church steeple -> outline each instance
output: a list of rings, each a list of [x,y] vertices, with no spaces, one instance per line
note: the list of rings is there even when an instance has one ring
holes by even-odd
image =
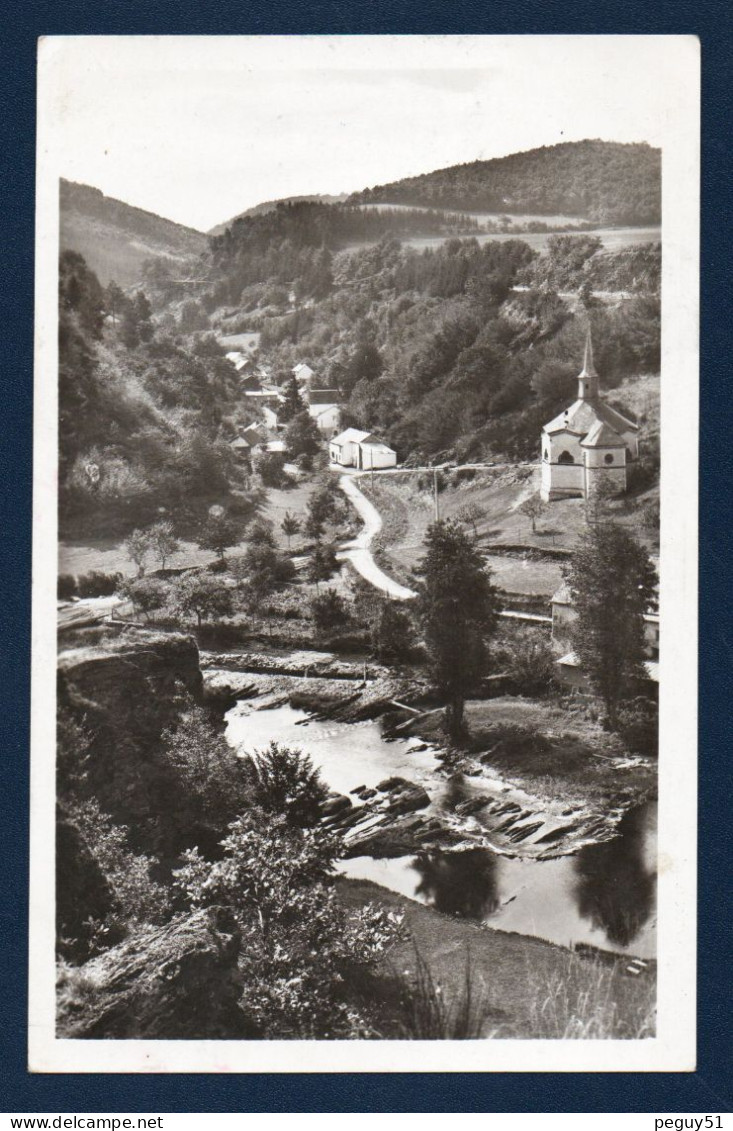
[[[582,400],[595,400],[598,395],[598,376],[594,365],[591,329],[589,324],[587,331],[585,347],[583,368],[578,378],[578,398]]]

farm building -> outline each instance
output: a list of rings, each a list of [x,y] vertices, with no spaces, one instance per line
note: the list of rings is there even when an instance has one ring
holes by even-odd
[[[238,373],[252,367],[252,361],[247,355],[240,351],[229,351],[225,356],[234,366]]]
[[[314,371],[305,363],[298,363],[293,367],[292,372],[298,382],[306,383],[312,379],[315,375]]]
[[[602,481],[608,483],[618,492],[626,491],[627,482],[627,466],[638,458],[638,425],[604,403],[599,397],[598,376],[594,365],[590,330],[588,330],[583,368],[578,378],[578,396],[573,404],[543,427],[541,439],[541,498],[546,502],[569,497],[588,498]]]
[[[326,389],[324,390],[309,390],[305,395],[309,415],[315,420],[321,434],[328,437],[334,437],[339,430],[341,418],[340,407],[340,395],[338,390]]]
[[[240,435],[230,442],[230,447],[238,458],[248,460],[251,450],[251,445],[244,437]]]
[[[331,440],[329,444],[329,457],[331,461],[340,465],[366,470],[387,468],[396,466],[397,462],[396,452],[373,434],[349,428]]]

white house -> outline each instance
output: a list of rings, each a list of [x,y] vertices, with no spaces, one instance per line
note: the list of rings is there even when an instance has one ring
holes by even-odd
[[[280,426],[277,408],[267,404],[263,404],[261,407],[261,413],[264,421],[268,429],[277,430]]]
[[[364,470],[388,468],[396,466],[397,460],[396,452],[375,435],[352,428],[348,428],[329,442],[329,455],[331,462]]]
[[[590,330],[586,342],[584,364],[578,379],[578,397],[573,404],[544,426],[541,439],[541,498],[546,502],[568,497],[588,498],[601,481],[609,482],[618,492],[627,490],[627,466],[638,458],[638,426],[604,403],[599,397],[598,376],[594,366]]]
[[[234,366],[237,371],[240,372],[252,366],[251,359],[242,352],[240,351],[229,351],[225,356]]]
[[[321,434],[328,437],[333,437],[338,433],[341,421],[340,402],[340,395],[338,390],[324,389],[326,390],[308,390],[305,395],[309,415],[315,420]]]
[[[298,363],[293,367],[292,372],[298,382],[302,383],[306,383],[312,379],[315,375],[313,370],[305,363]]]

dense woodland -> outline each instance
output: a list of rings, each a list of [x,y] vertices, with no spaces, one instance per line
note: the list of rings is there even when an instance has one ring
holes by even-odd
[[[402,203],[437,208],[457,208],[480,211],[518,212],[573,215],[608,224],[642,224],[659,223],[661,218],[661,151],[644,144],[623,144],[589,140],[546,147],[487,161],[477,161],[371,188],[351,196],[349,201]]]

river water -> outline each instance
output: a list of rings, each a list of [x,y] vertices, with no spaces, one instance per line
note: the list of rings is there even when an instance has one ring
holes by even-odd
[[[339,871],[347,876],[372,881],[446,913],[484,923],[503,930],[532,935],[565,946],[583,943],[605,950],[648,958],[655,957],[656,895],[656,806],[649,804],[627,814],[619,824],[619,835],[611,841],[585,847],[573,855],[543,861],[505,857],[481,847],[455,852],[433,851],[391,859],[357,857],[340,862]],[[242,753],[262,749],[272,740],[305,750],[331,788],[345,795],[362,784],[372,788],[386,777],[400,775],[423,786],[432,799],[427,813],[455,809],[457,791],[462,799],[481,789],[480,781],[465,779],[463,783],[439,777],[433,749],[418,750],[419,739],[384,740],[379,720],[353,724],[308,720],[306,712],[286,706],[256,712],[245,702],[238,703],[227,715],[227,740]]]

